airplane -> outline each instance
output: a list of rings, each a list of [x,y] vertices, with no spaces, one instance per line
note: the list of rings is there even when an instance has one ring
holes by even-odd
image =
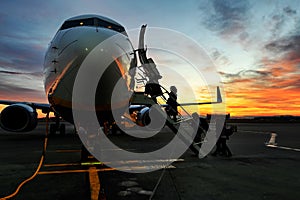
[[[158,104],[156,98],[160,96],[164,97],[164,93],[170,93],[159,84],[159,79],[162,78],[152,58],[148,58],[146,53],[147,49],[144,46],[144,36],[147,25],[143,25],[140,32],[139,45],[137,51],[133,48],[125,29],[121,24],[109,18],[100,15],[88,14],[70,18],[63,22],[61,26],[50,43],[44,58],[44,88],[49,102],[48,104],[28,102],[21,102],[0,100],[0,104],[4,104],[9,105],[1,111],[0,120],[0,126],[5,130],[15,132],[23,132],[33,130],[37,125],[38,120],[36,110],[42,110],[43,113],[53,112],[57,119],[61,118],[71,123],[74,123],[72,112],[72,90],[77,73],[82,63],[92,49],[105,40],[118,34],[122,41],[120,44],[114,43],[110,43],[110,48],[114,50],[118,54],[112,56],[114,60],[105,71],[98,84],[95,101],[95,106],[98,119],[101,126],[107,126],[111,127],[115,121],[111,109],[112,93],[117,81],[122,80],[122,84],[126,91],[130,91],[134,90],[135,81],[145,83],[145,92],[134,92],[129,102],[119,102],[119,108],[129,108],[130,114],[136,113],[132,120],[141,126],[146,126],[149,122],[149,110],[152,105]],[[222,99],[219,87],[217,87],[217,101],[213,102],[186,103],[182,104],[178,103],[178,106],[183,106],[222,103]],[[65,126],[59,123],[60,120],[56,120],[56,124],[50,124],[50,133],[55,133],[59,130],[62,135],[65,131]],[[134,78],[134,74],[130,74],[130,70],[135,70],[143,66],[143,72],[144,77],[141,79]],[[173,127],[172,131],[176,131],[173,126],[174,122],[169,119],[168,125]],[[137,66],[137,61],[138,57],[142,66]],[[124,49],[131,49],[131,52],[124,52]],[[98,67],[103,67],[100,59]],[[166,104],[161,104],[160,107],[166,107]]]

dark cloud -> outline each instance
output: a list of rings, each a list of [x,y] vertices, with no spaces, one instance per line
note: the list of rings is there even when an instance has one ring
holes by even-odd
[[[34,76],[41,77],[43,76],[42,72],[32,72],[34,73],[20,72],[12,71],[0,70],[0,74],[4,74],[17,75],[30,75]]]
[[[281,88],[296,88],[300,90],[300,76],[297,74],[292,75],[294,76],[289,76],[287,79],[283,80],[282,80],[275,85],[276,87]]]
[[[223,54],[225,53],[217,49],[212,49],[212,52],[210,54],[211,58],[219,65],[226,65],[230,63],[229,59],[226,57],[227,56]]]
[[[299,21],[299,16],[297,16],[297,11],[292,9],[289,6],[278,9],[280,8],[276,7],[275,7],[271,14],[263,18],[266,22],[265,27],[266,25],[266,29],[267,29],[272,33],[272,37],[275,38],[276,38],[282,35],[282,34],[286,34],[286,30],[289,29],[290,29],[291,24],[294,24],[298,19]]]
[[[279,53],[288,51],[294,48],[294,44],[292,40],[284,38],[285,39],[281,39],[274,41],[273,41],[265,45],[265,47],[266,49],[271,51],[275,53]]]
[[[292,9],[288,6],[284,8],[283,7],[283,11],[289,15],[294,15],[298,12],[297,11]]]
[[[0,91],[1,91],[0,95],[0,99],[6,99],[19,100],[17,101],[24,99],[32,99],[32,101],[34,101],[41,102],[45,100],[45,94],[43,90],[34,89],[28,88],[19,87],[14,85],[1,85],[0,83]]]
[[[292,33],[294,34],[292,35],[300,35],[300,18],[298,18],[295,23],[295,27]]]
[[[297,60],[300,62],[299,60],[300,58],[300,35],[296,35],[292,36],[289,36],[272,41],[265,45],[265,48],[275,54],[279,54],[282,56],[280,57],[290,61]]]
[[[33,98],[37,100],[42,99],[44,102],[45,96],[43,85],[43,77],[41,72],[32,72],[34,73],[25,72],[11,71],[3,69],[0,68],[0,99],[12,99],[17,100],[21,98]]]
[[[61,24],[65,19],[82,12],[83,7],[79,8],[79,2],[66,3],[59,0],[44,1],[34,0],[26,1],[16,0],[14,1],[1,1],[0,22],[1,23],[0,34],[0,99],[8,99],[33,98],[45,99],[43,84],[41,73],[43,69],[43,62],[46,49],[51,39],[55,34]],[[82,5],[90,5],[96,2],[81,2]]]
[[[224,79],[224,83],[229,83],[246,82],[251,82],[256,79],[264,79],[270,76],[271,74],[271,73],[267,71],[251,70],[243,70],[236,73],[235,74],[231,73],[219,72],[223,79]]]
[[[245,24],[246,22],[249,18],[249,10],[250,6],[248,2],[249,1],[242,1],[230,0],[226,1],[222,0],[214,0],[208,2],[212,4],[212,9],[211,13],[207,13],[208,11],[206,10],[202,10],[206,12],[204,17],[202,18],[204,19],[203,23],[209,30],[217,32],[223,35],[226,35],[234,33],[239,33],[244,32],[246,26]]]
[[[5,96],[3,95],[8,94],[9,96],[13,93],[12,92],[16,94],[16,95],[20,94],[24,94],[22,95],[25,96],[29,94],[40,94],[41,92],[40,90],[23,87],[19,87],[14,85],[0,85],[1,96]]]
[[[243,70],[235,74],[231,73],[219,72],[222,77],[224,84],[237,84],[244,87],[255,89],[293,89],[300,89],[300,78],[299,74],[295,73],[289,73],[289,69],[282,67],[277,66],[269,69],[265,71],[255,70]]]
[[[276,14],[271,17],[271,24],[272,24],[271,28],[271,32],[272,32],[274,37],[278,37],[277,36],[282,30],[282,29],[284,26],[286,20],[285,15],[281,14]]]
[[[45,94],[43,90],[42,90],[31,88],[22,87],[14,85],[2,84],[0,82],[0,91],[1,91],[0,95],[0,99],[9,99],[21,101],[23,100],[30,99],[31,101],[44,102],[45,100]]]
[[[242,76],[247,77],[255,78],[256,77],[262,78],[270,75],[270,73],[265,71],[251,70],[244,70],[240,72],[239,72]]]
[[[22,70],[23,71],[41,71],[43,67],[43,63],[44,55],[51,38],[55,33],[61,21],[56,18],[50,16],[56,16],[55,12],[57,12],[62,8],[55,3],[37,1],[36,0],[26,2],[22,1],[14,2],[8,2],[10,1],[3,2],[3,6],[0,15],[0,21],[1,25],[0,34],[0,67],[9,68],[16,71]],[[56,5],[57,9],[53,9]]]
[[[0,66],[8,68],[7,67],[16,69],[17,71],[21,69],[23,70],[32,71],[41,71],[43,64],[43,60],[44,56],[47,46],[42,45],[35,41],[25,40],[21,40],[17,38],[14,38],[13,35],[8,38],[9,37],[1,37],[0,40],[0,53],[1,51],[0,60]]]
[[[223,54],[222,52],[219,51],[221,50],[215,49],[214,48],[210,54],[211,58],[215,61],[220,60],[218,59],[222,58]]]

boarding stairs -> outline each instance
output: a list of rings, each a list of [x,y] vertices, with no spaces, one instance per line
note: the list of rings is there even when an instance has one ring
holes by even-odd
[[[139,72],[138,73],[138,78],[136,78],[136,81],[138,88],[144,88],[144,92],[134,92],[131,98],[130,103],[137,105],[145,105],[150,107],[154,105],[159,105],[161,108],[161,112],[165,112],[164,108],[165,109],[168,105],[166,96],[169,96],[170,92],[158,83],[154,84],[150,82],[149,86],[149,79],[147,76],[147,72],[142,69],[146,66],[142,66],[138,67]],[[194,120],[191,116],[185,109],[185,108],[178,104],[178,108],[179,108],[181,112],[178,112],[177,119],[173,120],[169,115],[167,115],[165,124],[171,129],[173,133],[178,135],[181,140],[198,156],[201,146],[202,142],[194,142],[191,131],[192,127],[189,124]],[[179,129],[179,127],[183,122],[186,125],[181,126],[180,130],[181,134],[177,134]]]
[[[133,90],[138,89],[143,89],[143,91],[138,92],[134,92],[130,100],[130,105],[144,105],[150,108],[154,105],[158,105],[161,107],[160,111],[165,112],[164,108],[168,107],[167,103],[167,99],[165,95],[169,96],[170,92],[158,83],[162,77],[159,72],[155,63],[152,58],[147,58],[146,54],[147,50],[144,44],[144,38],[146,27],[146,25],[143,25],[140,32],[138,49],[133,52],[134,56],[131,62],[130,69],[130,74],[134,81],[130,84]],[[169,115],[167,115],[165,124],[171,129],[173,133],[178,135],[181,140],[196,154],[198,155],[201,147],[201,142],[196,143],[193,138],[191,134],[191,127],[189,124],[193,122],[194,119],[192,117],[179,103],[178,106],[182,112],[178,112],[177,119],[173,120]],[[137,57],[136,52],[138,52],[138,55],[141,66],[137,66]],[[180,126],[183,122],[188,128],[182,128],[186,126]],[[177,134],[179,130],[179,126],[182,134]],[[199,126],[198,128],[202,129],[203,132],[206,132]]]

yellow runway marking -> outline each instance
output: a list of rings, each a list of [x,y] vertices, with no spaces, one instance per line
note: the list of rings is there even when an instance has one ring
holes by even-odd
[[[88,170],[57,170],[53,171],[41,171],[37,174],[41,175],[54,174],[58,174],[73,173],[86,173],[90,171]],[[102,169],[96,169],[97,173],[98,172],[113,171],[117,169],[111,168],[104,168]]]
[[[51,175],[56,174],[76,173],[89,173],[90,188],[91,200],[97,200],[99,199],[100,189],[101,188],[98,172],[109,171],[116,170],[112,168],[108,168],[98,169],[96,167],[92,166],[88,168],[90,169],[84,170],[70,170],[44,171],[39,172],[38,175],[42,175],[51,174]],[[102,193],[101,195],[101,199],[105,199],[105,195],[104,197]]]
[[[101,165],[104,163],[97,161],[95,162],[84,162],[80,164],[82,165]]]
[[[100,183],[97,170],[96,167],[90,167],[88,171],[89,171],[90,190],[91,196],[91,200],[98,200],[100,189]]]
[[[100,162],[84,162],[80,163],[58,163],[48,164],[44,164],[43,167],[63,167],[72,166],[76,166],[91,165],[102,165],[102,163]]]
[[[59,167],[74,166],[79,166],[82,164],[80,163],[56,163],[52,164],[44,164],[43,167]]]

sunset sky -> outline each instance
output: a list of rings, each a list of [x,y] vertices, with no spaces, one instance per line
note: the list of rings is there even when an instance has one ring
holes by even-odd
[[[289,0],[278,1],[274,0],[256,1],[237,0],[233,1],[215,0],[160,1],[156,0],[148,1],[137,0],[129,1],[99,0],[75,0],[69,1],[53,0],[49,1],[31,0],[1,0],[0,21],[1,25],[0,34],[0,99],[39,102],[43,103],[47,102],[43,87],[43,59],[47,46],[65,19],[78,15],[92,13],[106,16],[116,20],[128,29],[139,28],[143,23],[151,27],[159,27],[171,29],[184,34],[199,44],[212,59],[221,78],[226,96],[226,112],[233,116],[300,115],[300,1]],[[175,71],[184,65],[174,65]],[[179,97],[186,95],[183,91],[179,91]]]

